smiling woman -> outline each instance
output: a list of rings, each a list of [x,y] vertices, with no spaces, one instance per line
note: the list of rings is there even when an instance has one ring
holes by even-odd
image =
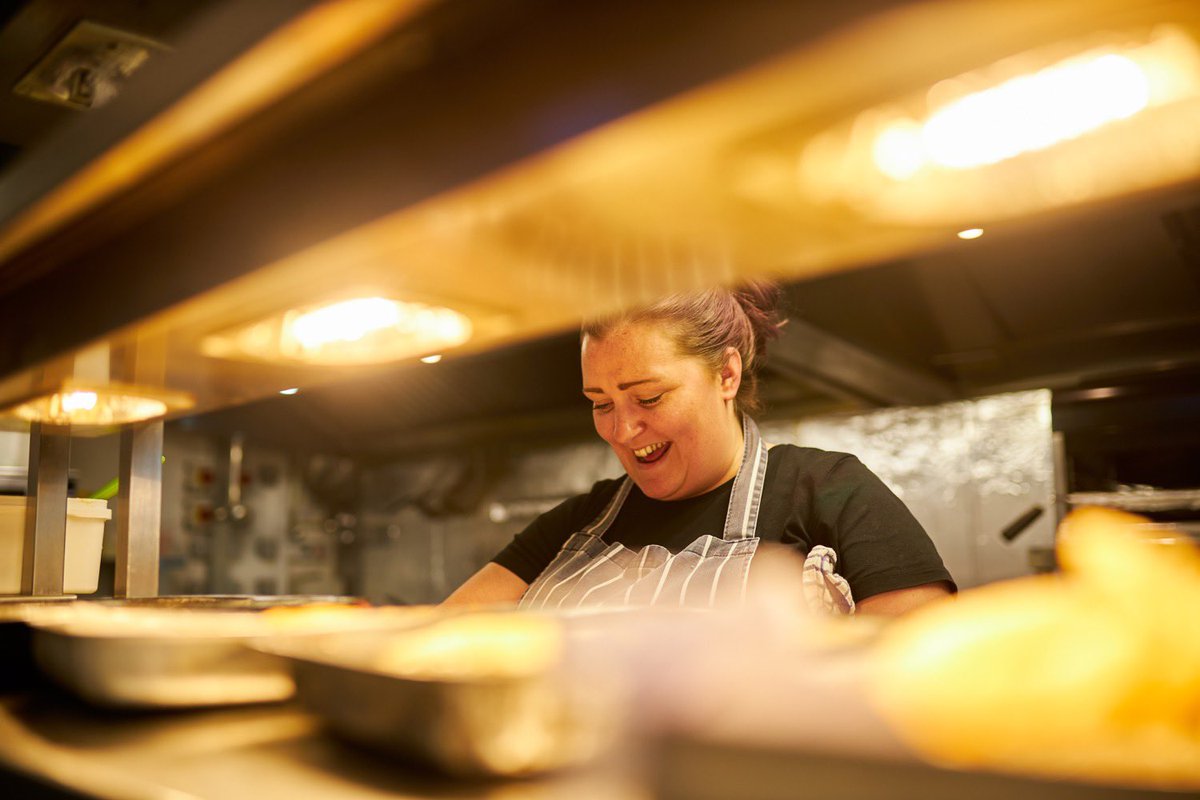
[[[779,543],[805,555],[804,593],[810,604],[824,611],[899,613],[954,591],[954,585],[930,539],[901,501],[852,455],[786,445],[767,448],[749,414],[758,409],[757,374],[768,340],[778,335],[777,287],[757,285],[671,297],[651,306],[584,325],[581,349],[583,393],[591,402],[595,428],[621,461],[626,476],[597,483],[588,494],[572,498],[533,521],[501,553],[448,598],[447,603],[516,602],[530,608],[641,605],[719,606],[740,603],[752,574],[751,563],[761,542]]]
[[[581,351],[585,394],[593,400],[593,414],[596,431],[613,449],[629,476],[646,496],[658,500],[682,500],[714,489],[736,476],[740,460],[742,433],[733,403],[740,385],[740,357],[736,349],[728,346],[724,361],[716,372],[698,358],[679,358],[674,340],[662,326],[648,321],[633,321],[616,326],[605,335],[586,334]]]

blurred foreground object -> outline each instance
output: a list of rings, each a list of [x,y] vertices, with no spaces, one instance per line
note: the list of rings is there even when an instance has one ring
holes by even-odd
[[[1067,517],[1059,530],[1058,555],[1064,574],[1010,581],[963,593],[956,601],[926,608],[890,628],[879,650],[870,688],[880,710],[906,742],[927,758],[956,766],[1002,770],[1042,776],[1176,788],[1200,788],[1200,553],[1192,543],[1161,545],[1143,530],[1143,518],[1105,509],[1083,508]]]
[[[465,613],[441,609],[448,617],[408,630],[382,634],[377,631],[333,634],[271,645],[269,651],[289,661],[300,702],[343,738],[381,752],[419,762],[456,777],[524,777],[586,763],[608,751],[619,728],[624,707],[612,681],[579,663],[568,671],[562,661],[567,631],[565,618],[506,611]]]

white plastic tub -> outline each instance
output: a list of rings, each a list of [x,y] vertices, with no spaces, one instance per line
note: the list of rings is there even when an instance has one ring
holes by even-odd
[[[64,572],[64,594],[91,594],[97,590],[105,521],[111,519],[112,513],[105,500],[68,498]],[[22,496],[0,496],[0,595],[20,594],[23,556],[26,498]]]

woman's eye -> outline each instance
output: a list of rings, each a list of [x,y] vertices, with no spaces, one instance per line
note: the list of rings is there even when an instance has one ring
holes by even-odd
[[[652,397],[638,400],[639,404],[643,406],[652,406],[658,403],[662,399],[663,395],[661,392],[659,395]]]
[[[604,413],[608,411],[612,408],[612,402],[601,403],[597,402],[593,404],[592,409],[594,413]]]

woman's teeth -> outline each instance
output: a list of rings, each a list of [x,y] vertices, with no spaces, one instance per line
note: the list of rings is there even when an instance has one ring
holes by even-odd
[[[665,449],[669,444],[665,442],[658,442],[633,451],[634,455],[639,461],[656,460],[657,457],[651,458],[652,454],[654,454]]]

